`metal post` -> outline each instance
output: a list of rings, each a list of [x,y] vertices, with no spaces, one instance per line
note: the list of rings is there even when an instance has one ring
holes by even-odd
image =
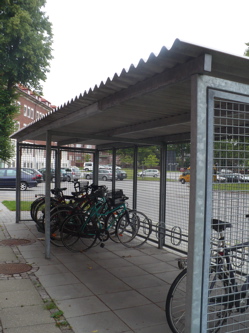
[[[191,94],[192,98],[191,103],[191,169],[189,223],[188,261],[187,292],[186,325],[188,332],[201,332],[202,302],[202,291],[203,277],[202,273],[203,265],[204,239],[205,230],[206,186],[206,182],[207,138],[207,115],[206,96],[207,92],[206,85],[202,83],[202,77],[197,75],[192,77],[191,88]]]
[[[138,157],[138,148],[136,145],[134,148],[133,171],[133,200],[132,207],[133,209],[137,209],[137,175]]]
[[[94,159],[93,157],[94,162],[93,167],[93,184],[98,185],[98,181],[99,165],[99,150],[96,149],[96,152],[94,154]]]
[[[160,189],[159,196],[160,194],[159,201],[159,220],[158,241],[158,248],[162,248],[165,242],[165,233],[166,225],[165,227],[166,213],[166,189],[167,169],[167,165],[166,167],[167,161],[167,145],[163,144],[161,147],[160,158]]]
[[[55,187],[60,187],[61,175],[61,150],[58,148],[57,147],[54,151],[55,155]]]
[[[113,174],[112,181],[112,191],[115,191],[115,187],[116,179],[115,180],[116,172],[116,148],[113,148],[112,151],[112,176]]]
[[[45,256],[46,260],[51,258],[50,253],[50,190],[51,170],[51,140],[52,134],[48,131],[47,130],[46,137],[46,172],[45,193]]]
[[[21,171],[21,149],[19,142],[17,142],[16,151],[16,223],[19,223],[21,218],[21,207],[20,200],[21,202],[20,189]]]

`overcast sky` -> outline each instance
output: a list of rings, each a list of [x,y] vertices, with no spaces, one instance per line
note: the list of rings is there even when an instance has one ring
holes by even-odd
[[[53,51],[54,58],[51,62],[50,71],[47,75],[47,80],[43,84],[44,97],[56,106],[60,106],[83,93],[103,81],[105,83],[108,77],[112,79],[115,73],[120,74],[124,67],[127,71],[132,63],[135,67],[141,58],[146,61],[152,51],[156,56],[164,45],[169,49],[176,38],[191,43],[242,56],[246,48],[245,43],[249,42],[249,0],[230,1],[226,0],[177,0],[69,0],[48,0],[45,10],[53,27],[54,38]]]

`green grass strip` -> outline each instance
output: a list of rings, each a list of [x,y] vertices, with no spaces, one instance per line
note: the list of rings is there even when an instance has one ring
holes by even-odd
[[[1,202],[6,206],[4,207],[6,207],[11,211],[16,211],[16,201],[5,201],[7,200]],[[32,203],[32,201],[21,201],[21,211],[30,211],[30,207]]]

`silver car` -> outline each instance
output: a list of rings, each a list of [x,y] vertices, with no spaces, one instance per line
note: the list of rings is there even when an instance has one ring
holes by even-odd
[[[113,176],[112,170],[103,169],[99,169],[98,178],[99,179],[104,181],[111,180],[112,180],[112,176]],[[85,173],[85,178],[88,179],[93,179],[93,173],[87,173],[86,175]],[[117,174],[115,178],[117,179]]]
[[[156,169],[147,169],[143,171],[139,173],[138,172],[138,176],[143,177],[160,177],[160,172]]]
[[[65,173],[66,175],[67,181],[70,181],[75,179],[79,179],[81,176],[81,172],[79,168],[75,167],[70,167],[72,168],[61,168],[61,169],[64,175]]]

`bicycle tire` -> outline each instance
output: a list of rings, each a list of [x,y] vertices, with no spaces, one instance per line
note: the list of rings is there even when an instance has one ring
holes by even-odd
[[[97,231],[96,227],[92,221],[88,221],[90,222],[86,224],[84,214],[73,214],[67,217],[63,223],[61,227],[60,234],[62,242],[65,247],[72,252],[83,252],[87,250],[92,247],[95,243],[97,239]]]
[[[180,272],[180,273],[175,279],[172,284],[167,295],[165,308],[166,316],[167,321],[170,328],[173,333],[179,333],[188,332],[185,329],[186,287],[187,272],[187,268],[186,268]],[[207,332],[211,333],[215,333],[219,332],[221,328],[227,320],[230,313],[230,309],[228,308],[227,295],[229,295],[228,289],[225,285],[223,280],[221,280],[219,274],[215,272],[211,272],[210,275],[215,274],[217,278],[218,278],[213,286],[209,296],[208,312],[207,327]],[[210,280],[214,280],[211,277]]]
[[[35,216],[34,214],[37,206],[40,202],[41,201],[45,200],[44,199],[44,197],[39,197],[33,201],[30,207],[30,215],[33,221],[34,220],[35,222]]]
[[[39,203],[38,202],[33,212],[33,220],[38,224],[40,224],[44,226],[43,222],[45,213],[45,196],[42,201],[41,199]],[[50,198],[50,209],[54,208],[58,203],[58,202],[59,201],[54,198]]]
[[[148,239],[152,231],[152,223],[150,219],[143,213],[136,210],[127,210],[120,218],[117,223],[116,233],[119,241],[126,247],[137,248],[143,245]]]
[[[117,234],[117,222],[115,221],[117,217],[117,213],[116,212],[112,212],[107,216],[105,224],[109,234],[110,239],[114,242],[118,243],[119,241]]]
[[[73,209],[74,208],[68,205],[63,205],[54,208],[51,210],[50,219],[50,242],[54,245],[58,247],[60,247],[64,246],[62,242],[61,235],[61,227],[65,219],[72,213]]]

